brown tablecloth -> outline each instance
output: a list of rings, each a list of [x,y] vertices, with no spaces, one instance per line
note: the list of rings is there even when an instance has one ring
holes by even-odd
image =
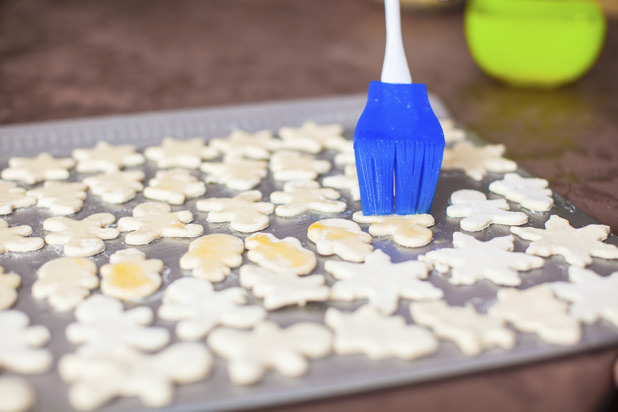
[[[384,45],[382,6],[366,0],[100,0],[0,0],[0,124],[65,118],[365,92],[368,82],[379,78]],[[509,156],[532,173],[548,179],[552,188],[596,219],[618,231],[618,23],[610,19],[606,46],[597,64],[581,81],[556,91],[507,88],[483,75],[472,60],[464,43],[462,11],[445,14],[403,13],[404,41],[414,81],[423,82],[446,102],[454,117],[492,143],[505,143]],[[294,410],[498,410],[592,410],[611,386],[610,368],[617,350],[608,350],[525,367],[298,406]]]

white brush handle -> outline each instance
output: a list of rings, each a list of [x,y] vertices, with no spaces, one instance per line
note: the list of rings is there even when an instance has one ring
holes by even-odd
[[[399,0],[384,0],[385,6],[386,30],[386,47],[381,77],[381,81],[387,83],[412,83],[412,81],[403,46],[401,31],[400,12]]]

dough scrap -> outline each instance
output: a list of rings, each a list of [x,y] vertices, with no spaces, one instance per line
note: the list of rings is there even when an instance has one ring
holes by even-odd
[[[315,254],[309,250],[305,249],[297,238],[291,237],[280,239],[269,233],[258,233],[248,236],[245,240],[245,246],[248,251],[247,256],[249,260],[267,269],[278,272],[285,272],[290,271],[299,275],[304,275],[309,273],[315,268],[317,261]]]
[[[87,196],[86,192],[87,185],[75,182],[53,182],[45,182],[43,187],[27,191],[27,195],[31,196],[37,199],[37,207],[49,209],[50,212],[57,215],[67,215],[75,213],[82,209],[83,203]]]
[[[285,183],[282,191],[273,191],[270,196],[271,203],[281,204],[275,208],[275,215],[282,217],[293,217],[309,211],[324,213],[337,213],[345,211],[346,207],[346,203],[338,200],[341,196],[336,190],[329,188],[322,188],[318,182],[314,181],[290,181]]]
[[[123,217],[118,220],[118,229],[122,232],[130,232],[125,237],[125,242],[130,245],[143,245],[161,237],[174,237],[191,238],[199,236],[203,233],[203,227],[198,224],[185,224],[193,221],[193,216],[191,212],[186,210],[176,212],[172,212],[170,207],[167,203],[153,202],[146,202],[136,206],[133,211],[133,217]]]
[[[17,157],[9,159],[9,167],[3,170],[0,175],[2,179],[11,180],[22,181],[30,185],[33,185],[39,182],[47,180],[63,180],[69,177],[69,170],[75,165],[75,161],[70,158],[54,158],[50,153],[43,153],[31,158],[19,158]]]
[[[447,207],[446,212],[447,216],[456,218],[463,217],[460,223],[461,229],[472,232],[482,230],[486,228],[491,224],[511,225],[520,225],[524,224],[528,221],[528,217],[525,213],[519,212],[509,211],[508,203],[503,199],[488,200],[484,193],[474,190],[463,189],[453,192],[450,199],[451,205]]]
[[[346,189],[350,191],[351,196],[353,200],[358,201],[360,200],[360,191],[356,167],[354,164],[349,164],[345,166],[343,175],[336,175],[330,176],[323,178],[322,183],[323,186],[338,189]]]
[[[4,220],[0,218],[0,254],[1,254],[7,251],[14,252],[24,252],[33,251],[41,248],[45,245],[43,239],[36,237],[25,237],[32,233],[32,229],[30,226],[24,225],[9,227],[8,223]]]
[[[521,284],[521,279],[517,271],[526,271],[544,266],[544,259],[523,253],[514,252],[514,240],[512,236],[497,237],[485,242],[480,241],[471,236],[456,231],[453,235],[453,248],[444,248],[430,251],[418,259],[432,263],[439,272],[445,273],[452,267],[449,283],[456,285],[471,285],[480,280],[486,279],[498,285],[511,286],[517,286]]]
[[[239,267],[242,263],[242,254],[244,250],[244,241],[235,236],[227,234],[210,234],[195,239],[190,243],[188,252],[182,256],[179,263],[181,268],[187,270],[191,270],[194,277],[214,282],[218,282],[223,281],[231,272],[231,268]]]
[[[369,306],[364,306],[352,313],[345,313],[332,307],[327,309],[325,317],[325,324],[334,330],[333,345],[334,352],[340,355],[363,354],[373,360],[381,360],[395,357],[406,360],[414,359],[434,353],[438,347],[438,341],[430,331],[422,327],[407,324],[402,316],[388,316]]]
[[[269,226],[270,221],[268,215],[274,211],[274,204],[267,202],[261,202],[262,194],[259,190],[253,190],[240,193],[232,198],[209,198],[196,201],[196,208],[200,211],[209,211],[208,220],[215,223],[230,222],[230,227],[234,230],[245,233],[252,233],[264,229]]]
[[[452,148],[445,148],[442,164],[442,170],[462,169],[466,175],[477,181],[481,180],[487,172],[494,172],[501,173],[515,171],[517,168],[517,164],[510,160],[501,157],[505,151],[505,146],[501,144],[496,145],[476,146],[472,143],[468,141],[457,142]]]
[[[21,278],[17,273],[11,272],[5,273],[5,269],[0,265],[0,310],[8,309],[10,307],[14,304],[18,297],[16,289],[18,288],[21,283]]]
[[[321,174],[331,171],[331,165],[330,161],[316,158],[310,155],[303,154],[299,152],[282,150],[273,153],[270,159],[270,169],[275,180],[283,181],[298,180],[311,180],[315,179]]]
[[[0,376],[0,412],[24,412],[30,409],[35,400],[35,393],[30,385],[27,381],[21,378],[15,377]]]
[[[225,155],[261,160],[266,160],[270,157],[270,153],[281,146],[281,140],[274,138],[271,130],[263,130],[253,133],[249,133],[245,131],[236,129],[232,131],[228,137],[210,139],[209,145]]]
[[[249,331],[240,331],[227,328],[217,328],[207,338],[208,345],[220,356],[228,360],[228,374],[232,383],[238,385],[245,385],[252,384],[260,380],[268,369],[273,369],[282,374],[289,377],[297,377],[303,375],[307,370],[309,365],[306,358],[321,358],[331,353],[331,334],[329,330],[320,324],[309,322],[301,322],[284,329],[280,328],[277,324],[271,321],[263,321]]]
[[[416,300],[430,300],[443,298],[443,291],[425,280],[428,276],[430,267],[427,263],[416,261],[408,261],[400,263],[392,263],[390,257],[381,250],[377,249],[370,254],[362,264],[330,260],[326,261],[324,266],[326,271],[330,273],[338,280],[331,288],[331,299],[350,301],[356,299],[368,299],[368,305],[374,307],[382,313],[389,315],[396,312],[400,298]]]
[[[323,219],[310,225],[307,232],[308,239],[315,243],[318,253],[322,255],[333,255],[335,254],[344,260],[354,262],[362,262],[373,250],[371,243],[372,238],[370,234],[363,232],[358,224],[352,221],[344,219]]]
[[[336,124],[332,124],[322,125],[310,120],[305,122],[299,127],[283,127],[279,129],[278,134],[283,141],[282,146],[287,149],[301,150],[310,153],[318,153],[325,149],[337,149],[345,145],[348,141],[342,134],[344,130],[342,125]]]
[[[237,287],[228,288],[220,291],[215,291],[213,285],[206,280],[194,278],[182,278],[175,281],[166,288],[162,300],[162,304],[158,310],[158,316],[162,319],[178,322],[176,326],[176,335],[182,340],[197,340],[202,338],[214,328],[221,325],[237,328],[248,328],[258,323],[266,317],[266,311],[260,306],[245,306],[247,293],[244,289]]]
[[[96,172],[115,172],[125,167],[137,166],[143,164],[145,160],[142,154],[136,152],[135,146],[131,145],[112,145],[104,141],[100,141],[94,147],[87,149],[80,148],[73,150],[72,154],[73,158],[77,160],[76,170],[81,173]]]
[[[243,287],[251,289],[255,296],[263,299],[263,306],[268,310],[274,310],[283,307],[293,305],[305,306],[307,302],[319,302],[327,300],[329,296],[329,289],[326,285],[324,276],[316,274],[314,275],[299,277],[293,272],[276,272],[254,265],[243,265],[240,269],[240,283]]]
[[[63,245],[63,251],[67,256],[76,257],[85,257],[92,256],[104,250],[105,246],[104,240],[116,239],[120,233],[116,228],[106,227],[115,222],[115,216],[110,213],[98,213],[89,216],[81,220],[76,220],[65,217],[54,217],[46,219],[43,223],[43,228],[48,231],[53,232],[46,235],[45,242],[51,245]]]
[[[29,318],[25,313],[15,310],[0,311],[0,357],[0,370],[3,369],[22,374],[37,374],[47,371],[52,365],[52,356],[50,350],[39,348],[48,342],[50,338],[50,334],[48,329],[42,326],[29,326]]]
[[[434,301],[430,302],[413,302],[410,306],[410,312],[413,319],[416,323],[431,328],[438,337],[452,341],[456,344],[465,356],[476,356],[486,349],[494,348],[511,349],[515,344],[515,334],[506,327],[504,320],[479,313],[471,306],[450,306],[444,301]]]
[[[138,192],[143,191],[143,184],[141,183],[145,177],[144,172],[137,170],[128,170],[109,173],[86,177],[83,181],[89,188],[92,193],[100,197],[105,202],[113,204],[122,204],[134,198]]]
[[[431,215],[427,214],[403,215],[389,215],[385,216],[377,215],[363,216],[362,211],[358,211],[353,214],[353,220],[360,223],[370,223],[369,233],[374,236],[390,236],[393,241],[402,246],[409,247],[421,247],[430,243],[433,238],[433,232],[428,227],[434,226],[435,220]]]
[[[156,176],[150,180],[148,185],[144,190],[144,197],[154,200],[164,201],[174,205],[179,205],[184,204],[187,199],[198,197],[206,193],[206,187],[204,183],[200,181],[186,169],[171,169],[157,172]]]
[[[511,232],[531,242],[525,253],[545,257],[560,255],[571,265],[585,267],[592,262],[592,257],[607,259],[618,259],[618,249],[615,245],[603,243],[610,233],[610,226],[595,224],[588,225],[581,228],[573,228],[566,219],[553,214],[545,224],[545,229],[541,229],[529,227],[519,228],[511,228]]]
[[[148,160],[156,161],[158,168],[171,168],[176,167],[192,169],[197,169],[204,160],[211,160],[218,156],[218,150],[207,146],[202,138],[196,138],[184,140],[169,137],[165,137],[160,146],[154,146],[145,149],[144,154]]]
[[[17,186],[11,182],[0,181],[0,215],[7,215],[12,213],[14,209],[22,208],[34,205],[37,201],[35,197],[26,194],[26,190]]]
[[[131,248],[116,252],[110,258],[110,263],[101,267],[100,271],[102,279],[101,282],[101,291],[105,294],[122,300],[133,301],[141,299],[151,295],[161,286],[162,281],[160,273],[163,269],[163,262],[158,259],[146,259],[146,255],[142,252],[136,249]]]
[[[230,157],[226,157],[223,162],[216,163],[214,162],[206,162],[201,165],[200,169],[207,174],[206,182],[211,183],[222,184],[231,189],[238,190],[249,190],[254,188],[259,185],[268,173],[268,162],[261,160],[255,160]]]
[[[548,184],[548,180],[537,178],[525,178],[515,173],[507,173],[502,180],[492,182],[489,186],[489,191],[503,196],[510,201],[518,203],[523,207],[530,210],[544,212],[550,210],[554,203],[551,189],[547,188]]]
[[[97,266],[93,261],[86,258],[62,257],[48,261],[40,267],[37,273],[37,280],[33,283],[31,291],[34,298],[39,299],[47,298],[50,305],[57,311],[63,312],[71,310],[87,297],[88,297],[93,289],[97,288],[99,284],[99,280],[97,276]]]

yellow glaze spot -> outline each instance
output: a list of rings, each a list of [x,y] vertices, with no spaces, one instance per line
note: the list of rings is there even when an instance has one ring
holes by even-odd
[[[219,260],[233,251],[234,244],[228,239],[216,236],[203,238],[197,246],[190,251],[191,255],[201,259],[214,259]]]
[[[267,260],[278,261],[283,260],[287,262],[290,268],[294,268],[303,267],[310,263],[313,255],[311,252],[298,249],[296,246],[282,241],[273,241],[268,237],[260,234],[252,236],[252,241],[253,240],[260,244],[254,248],[254,252],[262,254]]]
[[[87,261],[81,258],[74,258],[72,259],[74,263],[74,264],[81,267],[85,266]]]
[[[113,265],[112,271],[109,277],[109,282],[111,286],[125,289],[136,288],[143,286],[151,282],[149,278],[145,276],[144,272],[141,266],[134,263],[129,263],[125,262],[123,263],[118,263]]]

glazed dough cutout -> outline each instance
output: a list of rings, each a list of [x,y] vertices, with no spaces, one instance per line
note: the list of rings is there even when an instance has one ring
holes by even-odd
[[[138,153],[133,145],[112,145],[104,141],[100,141],[94,147],[87,149],[82,148],[73,150],[72,154],[73,158],[77,160],[76,170],[81,173],[96,172],[115,172],[125,167],[137,166],[143,164],[145,160],[143,155]]]
[[[508,203],[503,199],[488,200],[484,193],[474,190],[463,189],[456,191],[450,197],[451,205],[447,207],[446,212],[447,216],[456,218],[463,217],[460,223],[461,229],[468,231],[480,231],[492,224],[511,225],[520,225],[525,224],[528,220],[526,213],[509,211]]]
[[[88,186],[92,193],[100,197],[105,202],[115,204],[122,204],[134,198],[138,192],[143,191],[143,184],[141,183],[145,177],[144,172],[137,170],[129,170],[127,171],[121,171],[91,176],[84,178],[83,182]]]
[[[67,215],[75,213],[82,209],[83,203],[87,196],[86,192],[87,184],[72,182],[68,183],[62,182],[45,182],[43,187],[27,191],[27,195],[31,196],[37,199],[37,207],[49,209],[51,213],[58,215]]]
[[[230,157],[226,157],[223,162],[207,162],[203,163],[200,169],[207,174],[206,181],[209,183],[222,184],[231,189],[238,190],[249,190],[254,188],[259,185],[268,173],[268,162],[261,160],[255,160]]]
[[[52,356],[50,350],[39,348],[48,342],[50,338],[50,334],[47,328],[40,326],[29,326],[29,318],[25,313],[15,310],[0,311],[0,357],[0,370],[4,369],[10,371],[22,374],[37,374],[47,371],[52,365]]]
[[[197,238],[190,243],[188,252],[182,256],[179,263],[181,268],[187,270],[191,270],[194,277],[214,282],[218,282],[223,281],[231,272],[231,268],[239,267],[242,263],[242,254],[244,250],[244,242],[235,236],[227,234],[211,234]]]
[[[457,142],[452,148],[445,148],[442,164],[442,170],[462,169],[466,175],[477,181],[482,179],[487,172],[494,172],[501,173],[514,171],[518,168],[516,163],[502,157],[505,151],[505,146],[500,144],[496,145],[476,146],[472,143],[468,141]]]
[[[14,209],[22,208],[34,205],[37,199],[26,194],[26,190],[17,186],[11,182],[0,181],[0,215],[6,215],[11,214]]]
[[[372,236],[362,231],[360,227],[355,222],[344,219],[323,219],[310,225],[308,229],[307,236],[312,242],[316,243],[316,247],[319,254],[328,256],[334,254],[345,260],[355,262],[361,262],[374,250],[371,244]]]
[[[360,200],[360,191],[358,179],[357,174],[356,166],[349,164],[345,166],[343,175],[336,175],[330,176],[323,178],[322,183],[323,186],[338,189],[346,189],[350,191],[351,196],[353,200],[358,201]]]
[[[267,202],[261,202],[262,194],[259,190],[251,190],[253,191],[242,192],[232,198],[209,198],[196,201],[196,208],[200,211],[204,211],[209,212],[208,217],[208,221],[215,223],[230,222],[230,227],[234,230],[245,233],[252,233],[264,229],[269,226],[270,221],[268,215],[274,211],[274,204]]]
[[[314,180],[321,174],[331,171],[331,165],[330,161],[316,158],[310,155],[303,154],[299,152],[281,150],[273,153],[270,159],[270,169],[273,174],[273,178],[280,181],[301,180]]]
[[[274,235],[267,233],[256,233],[245,238],[245,246],[249,251],[247,255],[248,259],[267,269],[278,272],[285,272],[289,271],[301,275],[309,274],[315,267],[317,262],[315,254],[309,250],[305,249],[297,238],[289,237],[282,239],[278,239]]]
[[[537,178],[525,178],[515,173],[507,173],[502,180],[492,182],[489,186],[489,191],[503,196],[510,201],[518,203],[523,207],[530,210],[544,212],[550,210],[554,203],[551,190],[547,188],[548,184],[548,180]]]
[[[281,140],[274,138],[271,130],[263,130],[253,133],[249,133],[238,129],[231,132],[228,137],[210,139],[209,145],[224,154],[237,157],[242,157],[261,160],[266,160],[270,157],[270,153],[281,146]]]
[[[32,233],[32,229],[30,226],[24,225],[9,227],[8,223],[4,220],[0,218],[0,254],[1,254],[7,251],[14,252],[24,252],[33,251],[41,248],[45,245],[43,239],[36,237],[25,237]]]
[[[435,220],[431,215],[427,214],[405,215],[388,215],[384,216],[378,215],[363,216],[362,211],[358,211],[353,214],[353,220],[360,223],[370,223],[369,233],[374,236],[390,236],[397,244],[407,247],[421,247],[430,243],[433,238],[433,232],[428,227],[434,226]]]
[[[105,246],[104,240],[116,239],[119,235],[119,231],[115,228],[107,227],[115,221],[114,215],[107,213],[98,213],[89,216],[81,220],[76,220],[65,217],[54,217],[46,219],[43,223],[43,228],[48,231],[53,232],[46,235],[45,242],[51,245],[63,245],[63,251],[65,255],[73,257],[85,257],[92,256],[104,250]]]
[[[0,310],[7,309],[13,305],[17,299],[17,292],[16,290],[19,286],[21,282],[21,279],[19,275],[13,272],[9,272],[5,273],[5,269],[0,265]]]
[[[5,412],[24,412],[30,409],[35,400],[35,394],[31,386],[23,378],[14,377],[0,376],[0,411]]]
[[[202,138],[196,138],[183,140],[167,137],[162,140],[162,145],[150,147],[145,149],[144,154],[148,160],[156,161],[158,168],[172,168],[176,167],[192,169],[197,169],[203,161],[213,159],[219,155],[216,149],[207,146]]]
[[[275,215],[282,217],[293,217],[309,211],[324,213],[337,213],[345,211],[346,207],[346,203],[338,200],[341,196],[338,191],[330,188],[322,188],[318,182],[314,181],[291,181],[284,184],[283,191],[273,191],[270,196],[271,202],[281,205],[275,208]]]
[[[47,180],[63,180],[69,177],[69,170],[75,165],[75,161],[70,158],[55,158],[48,153],[43,153],[31,158],[20,158],[16,157],[9,159],[9,167],[3,170],[0,175],[2,179],[11,180],[22,181],[30,185],[33,185],[39,182]]]
[[[149,181],[149,185],[144,190],[144,197],[154,200],[164,201],[174,205],[179,205],[184,204],[187,199],[198,197],[206,193],[206,187],[204,183],[200,181],[186,169],[171,169],[157,172],[156,176]]]
[[[101,291],[105,294],[122,300],[133,301],[141,299],[151,295],[161,286],[162,281],[160,273],[163,269],[163,262],[158,259],[146,259],[146,255],[142,252],[132,248],[119,251],[113,254],[110,258],[110,263],[101,267]]]
[[[348,140],[342,136],[343,130],[343,126],[336,124],[321,125],[311,121],[306,121],[299,127],[283,127],[279,129],[278,134],[283,141],[282,146],[287,149],[300,150],[311,153],[318,153],[325,149],[337,149],[345,145]]]

